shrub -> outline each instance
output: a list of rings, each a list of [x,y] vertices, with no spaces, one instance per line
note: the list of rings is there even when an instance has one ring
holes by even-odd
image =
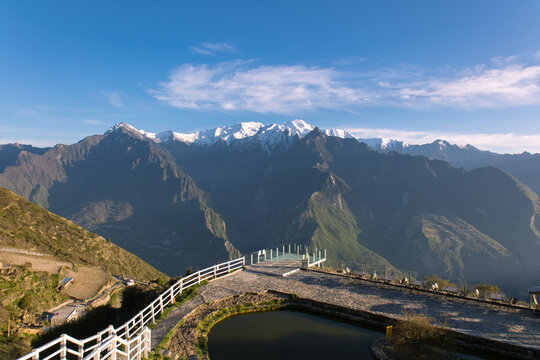
[[[439,345],[446,333],[445,329],[434,325],[434,320],[425,313],[406,312],[406,319],[397,323],[394,329],[394,335],[393,339],[396,344],[407,344],[414,345],[418,344],[431,345]]]

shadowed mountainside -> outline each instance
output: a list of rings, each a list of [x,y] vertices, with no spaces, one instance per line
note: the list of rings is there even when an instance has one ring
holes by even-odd
[[[344,139],[328,136],[316,129],[301,139],[297,137],[271,152],[255,142],[234,140],[227,144],[195,145],[173,140],[164,142],[153,141],[128,126],[118,126],[105,134],[89,137],[74,145],[53,147],[41,155],[21,151],[16,166],[7,167],[0,176],[0,184],[106,237],[172,275],[179,274],[189,265],[204,266],[238,254],[285,243],[300,243],[328,249],[330,263],[340,266],[342,262],[357,269],[365,264],[379,269],[394,268],[478,281],[493,281],[503,285],[526,287],[539,275],[540,233],[535,226],[540,208],[537,195],[513,177],[493,167],[482,168],[472,171],[454,168],[447,163],[418,156],[378,153],[354,139]]]

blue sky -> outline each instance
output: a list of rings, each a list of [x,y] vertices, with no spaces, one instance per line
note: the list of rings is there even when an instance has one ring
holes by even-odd
[[[124,121],[147,131],[171,130],[186,132],[244,121],[279,122],[300,118],[323,128],[335,127],[348,129],[360,136],[394,137],[414,143],[425,142],[441,137],[457,143],[468,143],[500,152],[540,151],[540,2],[536,1],[288,1],[113,1],[0,1],[0,143],[15,141],[40,145],[75,142],[87,135],[104,132],[117,122]]]

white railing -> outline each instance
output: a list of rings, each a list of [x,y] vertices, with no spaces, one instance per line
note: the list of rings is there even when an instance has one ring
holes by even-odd
[[[319,266],[324,262],[326,261],[326,249],[322,250],[317,250],[313,251],[312,255],[308,254],[307,257],[308,262],[308,266]]]
[[[326,261],[326,250],[322,250],[305,245],[297,244],[290,244],[286,245],[282,245],[270,248],[262,249],[245,255],[247,265],[253,265],[261,262],[270,261],[278,261],[290,259],[293,260],[300,260],[307,257],[309,260],[309,266],[313,266],[318,265]]]
[[[147,355],[150,350],[150,330],[146,325],[150,323],[155,323],[156,318],[162,313],[167,305],[174,304],[176,297],[185,290],[203,281],[215,279],[226,275],[231,272],[245,267],[245,257],[240,258],[206,268],[179,280],[131,319],[117,328],[111,326],[91,337],[79,340],[65,334],[21,357],[17,360],[43,360],[58,359],[62,360],[75,358],[82,360],[103,360],[107,359],[114,360],[119,356],[123,359],[135,359],[139,360]]]

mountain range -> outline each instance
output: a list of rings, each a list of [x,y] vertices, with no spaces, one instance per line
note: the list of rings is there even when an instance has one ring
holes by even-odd
[[[394,144],[393,149],[372,139],[362,142],[343,130],[321,130],[299,120],[281,124],[245,123],[188,134],[171,132],[147,133],[122,122],[102,135],[90,136],[73,145],[58,145],[46,150],[9,144],[0,148],[0,185],[113,241],[170,275],[179,275],[189,266],[200,267],[247,252],[284,243],[299,243],[328,249],[329,263],[339,266],[343,263],[354,268],[369,266],[383,271],[388,268],[452,277],[522,288],[537,280],[540,273],[540,234],[536,224],[540,210],[539,198],[534,191],[535,170],[520,172],[528,166],[528,154],[505,155],[483,152],[472,147],[457,147],[437,142],[416,147]],[[498,156],[506,157],[510,166],[502,170],[479,160]],[[446,161],[433,160],[437,156],[447,156]],[[467,156],[477,152],[486,157]],[[520,168],[522,156],[526,165]]]

